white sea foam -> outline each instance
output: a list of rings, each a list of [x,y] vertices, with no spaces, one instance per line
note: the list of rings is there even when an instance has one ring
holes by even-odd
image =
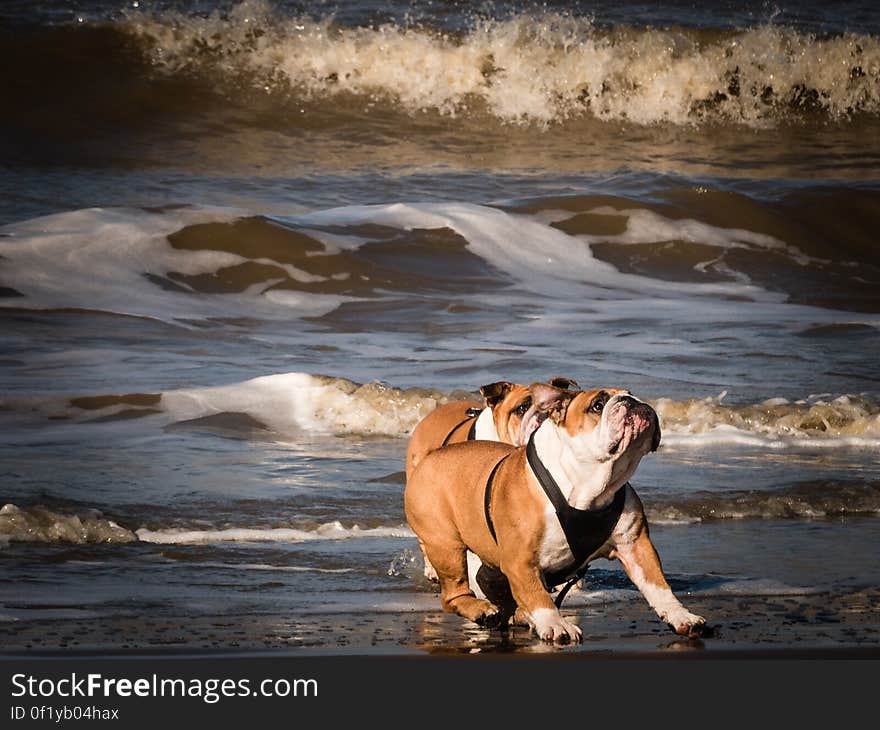
[[[47,216],[0,228],[0,255],[3,259],[3,284],[17,289],[25,297],[0,300],[0,306],[39,308],[78,308],[175,321],[216,317],[264,316],[275,317],[290,316],[291,309],[302,315],[319,315],[335,308],[346,298],[332,295],[312,296],[296,292],[274,291],[263,297],[263,292],[275,282],[265,281],[241,293],[207,296],[188,291],[185,282],[174,282],[178,290],[169,290],[149,281],[148,276],[164,278],[170,271],[185,275],[213,274],[221,269],[249,262],[274,265],[298,282],[315,278],[289,265],[262,258],[248,259],[233,253],[209,250],[178,250],[170,244],[167,237],[185,227],[202,223],[232,222],[248,214],[244,211],[229,208],[189,207],[158,212],[131,208],[87,209]]]
[[[205,421],[206,427],[221,427],[230,434],[239,429],[243,438],[251,436],[256,425],[265,427],[267,436],[281,441],[298,438],[303,433],[376,435],[407,438],[418,422],[439,405],[464,398],[479,399],[478,394],[418,388],[401,389],[382,382],[359,383],[343,378],[290,371],[218,386],[172,390],[154,396],[132,395],[74,398],[45,397],[2,401],[5,412],[12,417],[61,419],[57,428],[79,428],[81,422],[113,423],[113,417],[130,417],[139,410],[164,424],[188,423],[198,428],[199,420],[219,415],[230,416],[223,421]],[[650,401],[660,418],[664,448],[697,448],[722,445],[778,450],[787,449],[880,448],[880,403],[872,394],[816,395],[795,401],[775,397],[756,403],[727,403],[727,391],[715,396],[683,400],[660,398]]]
[[[664,444],[668,446],[695,446],[730,445],[776,449],[799,448],[880,448],[880,405],[870,396],[844,395],[834,398],[826,396],[813,396],[797,402],[774,398],[756,404],[728,405],[722,403],[727,391],[716,397],[678,401],[662,398],[653,404],[660,417]]]
[[[636,291],[640,301],[652,296],[673,299],[684,296],[716,295],[748,297],[776,303],[785,299],[784,295],[774,294],[752,285],[735,283],[695,283],[669,282],[642,276],[622,273],[610,264],[596,259],[588,245],[535,217],[507,212],[491,207],[465,203],[398,204],[349,206],[279,219],[306,228],[310,225],[358,225],[370,223],[408,230],[419,228],[449,228],[468,240],[468,250],[510,275],[527,289],[555,296],[568,296],[607,298],[616,292],[630,296]],[[637,235],[640,241],[666,241],[674,222],[662,219],[663,225],[652,239],[649,225],[642,223]],[[723,229],[703,226],[716,237],[731,238]]]
[[[300,429],[332,433],[363,433],[406,437],[419,421],[439,404],[451,399],[451,395],[417,389],[403,390],[379,383],[360,385],[344,379],[315,376],[304,373],[287,373],[262,377],[228,386],[175,391],[163,394],[160,406],[176,419],[189,419],[222,412],[243,412],[283,433]],[[880,403],[868,396],[846,395],[834,398],[812,397],[797,403],[773,399],[754,404],[723,404],[724,393],[717,397],[679,401],[662,398],[653,403],[660,417],[664,444],[683,447],[723,444],[779,449],[793,447],[872,447],[880,445]]]
[[[678,240],[703,244],[725,249],[763,249],[785,252],[796,264],[829,263],[825,260],[808,256],[798,249],[772,236],[743,229],[723,228],[692,219],[672,220],[648,209],[637,209],[619,210],[606,205],[586,212],[599,215],[626,217],[628,229],[621,235],[597,236],[582,235],[578,237],[591,242],[600,241],[621,244],[639,244],[670,240]]]
[[[362,528],[357,525],[345,528],[338,520],[310,529],[282,528],[228,528],[212,530],[190,530],[182,529],[150,530],[143,527],[135,532],[141,541],[160,544],[192,544],[234,542],[301,542],[371,538],[411,538],[415,536],[407,526]]]
[[[786,303],[787,295],[762,289],[742,277],[732,282],[675,282],[624,273],[593,255],[589,244],[602,239],[624,244],[681,239],[726,247],[752,247],[785,251],[797,264],[808,260],[802,253],[775,238],[747,230],[725,229],[691,220],[673,221],[646,210],[628,211],[627,232],[617,237],[572,236],[535,217],[468,203],[400,203],[388,205],[357,205],[271,219],[321,240],[331,250],[353,250],[367,242],[363,237],[313,232],[316,227],[375,224],[402,229],[449,229],[466,239],[469,251],[516,281],[518,288],[548,296],[554,303],[540,319],[545,328],[552,317],[566,317],[572,305],[589,300],[592,313],[577,309],[577,319],[640,316],[663,310],[684,321],[743,317],[742,308],[748,307],[748,321],[840,323],[841,313]],[[92,209],[59,214],[1,228],[2,283],[25,296],[0,299],[0,305],[30,308],[74,308],[136,315],[180,323],[198,319],[251,317],[277,320],[325,314],[354,297],[328,293],[273,289],[274,279],[260,280],[241,292],[220,294],[188,290],[185,276],[213,277],[220,271],[246,263],[272,265],[292,281],[314,276],[262,257],[253,259],[222,251],[177,249],[170,244],[167,236],[195,223],[231,222],[247,215],[245,211],[213,208],[189,208],[157,213],[133,209]],[[876,318],[867,315],[845,320],[876,326]],[[456,293],[457,298],[486,297],[486,292]],[[494,295],[507,302],[503,291]]]
[[[197,17],[173,13],[131,15],[126,28],[147,42],[155,67],[171,75],[196,70],[211,74],[217,83],[249,76],[255,88],[269,92],[291,89],[305,98],[320,99],[346,95],[362,100],[365,107],[391,102],[412,113],[429,110],[452,116],[483,109],[502,122],[551,124],[582,116],[644,124],[658,123],[695,124],[707,118],[755,126],[777,121],[805,109],[818,109],[831,118],[846,117],[857,111],[876,113],[880,107],[880,39],[856,34],[821,37],[774,25],[712,35],[681,29],[596,28],[590,19],[554,13],[526,13],[504,20],[482,20],[460,35],[388,24],[375,27],[341,28],[328,19],[283,16],[262,0],[248,0],[228,13]]]
[[[289,433],[303,430],[334,433],[355,433],[406,436],[424,416],[447,399],[444,394],[415,389],[403,390],[380,383],[357,384],[345,379],[315,376],[305,373],[295,372],[265,376],[226,386],[171,391],[164,394],[159,405],[176,420],[187,420],[224,412],[245,413],[280,433]]]

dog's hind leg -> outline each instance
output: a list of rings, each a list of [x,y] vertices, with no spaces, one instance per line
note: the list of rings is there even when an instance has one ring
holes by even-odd
[[[420,538],[418,542],[422,553],[424,562],[424,574],[425,578],[432,582],[438,582],[438,576],[436,571],[427,556],[424,544]]]
[[[496,628],[501,624],[503,617],[497,606],[488,600],[477,598],[469,585],[466,554],[467,550],[463,543],[445,545],[425,544],[426,556],[437,572],[441,591],[441,604],[444,611],[457,614],[482,626],[489,628]]]

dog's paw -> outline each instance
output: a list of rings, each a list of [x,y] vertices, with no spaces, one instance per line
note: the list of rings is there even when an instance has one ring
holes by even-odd
[[[528,613],[520,607],[517,607],[509,620],[511,626],[530,627],[531,625],[529,618]]]
[[[557,610],[542,608],[531,613],[531,623],[540,640],[557,643],[582,642],[582,631],[575,625],[564,619]]]
[[[501,628],[507,625],[507,617],[495,606],[487,601],[487,607],[484,611],[476,616],[474,620],[480,627],[491,629],[496,629]]]
[[[691,613],[683,609],[682,611],[671,614],[665,617],[666,622],[675,633],[689,638],[693,638],[705,636],[709,634],[710,630],[707,626],[705,618]]]

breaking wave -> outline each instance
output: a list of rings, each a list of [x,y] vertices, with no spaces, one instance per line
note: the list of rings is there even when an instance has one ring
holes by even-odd
[[[418,422],[436,407],[453,400],[479,400],[479,393],[462,390],[448,391],[416,387],[403,389],[384,382],[359,383],[345,378],[290,371],[221,386],[172,390],[161,393],[100,394],[63,399],[50,398],[2,401],[6,414],[89,424],[149,417],[159,418],[167,428],[211,431],[234,437],[284,440],[304,432],[339,435],[354,434],[407,438]],[[660,416],[664,445],[679,449],[714,444],[744,445],[765,448],[803,447],[807,448],[880,447],[880,402],[869,394],[814,395],[798,400],[771,398],[758,403],[725,403],[726,391],[717,396],[684,400],[661,398],[650,401]],[[535,379],[548,377],[541,372]]]
[[[126,543],[136,541],[137,537],[133,532],[108,519],[99,510],[81,510],[74,512],[59,512],[40,505],[28,507],[20,507],[13,504],[6,504],[0,511],[0,543],[19,542],[50,543]]]
[[[880,38],[854,33],[822,36],[772,24],[738,30],[603,28],[588,18],[556,13],[522,13],[506,19],[476,18],[466,31],[452,32],[392,23],[367,27],[344,27],[330,18],[290,17],[261,0],[240,3],[226,13],[216,11],[205,18],[175,12],[130,14],[121,29],[141,40],[156,71],[173,76],[195,76],[226,84],[232,92],[244,84],[268,94],[292,94],[302,101],[336,99],[370,109],[387,104],[399,105],[412,114],[431,110],[451,117],[484,112],[505,123],[554,124],[582,116],[647,125],[662,122],[691,125],[708,121],[758,126],[814,113],[833,120],[880,112]]]
[[[866,395],[817,395],[795,401],[782,398],[772,398],[756,404],[726,405],[722,402],[727,395],[726,391],[715,397],[678,401],[662,398],[653,403],[661,419],[665,441],[677,444],[699,444],[724,443],[770,447],[801,446],[874,446],[880,443],[880,403]]]

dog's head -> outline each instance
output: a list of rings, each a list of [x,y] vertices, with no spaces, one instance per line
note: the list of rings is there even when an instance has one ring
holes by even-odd
[[[615,479],[624,474],[631,475],[643,456],[659,448],[661,433],[658,416],[651,406],[635,397],[627,390],[612,388],[573,391],[542,383],[535,383],[529,387],[535,409],[552,423],[563,443],[581,463],[612,464]]]
[[[536,407],[533,395],[529,386],[502,381],[481,386],[480,390],[487,407],[492,410],[494,424],[499,440],[517,446],[525,444],[533,431],[539,426],[546,416],[546,412],[540,410]],[[577,388],[577,383],[569,378],[558,376],[548,380],[548,385],[558,392],[569,392],[572,387]]]

